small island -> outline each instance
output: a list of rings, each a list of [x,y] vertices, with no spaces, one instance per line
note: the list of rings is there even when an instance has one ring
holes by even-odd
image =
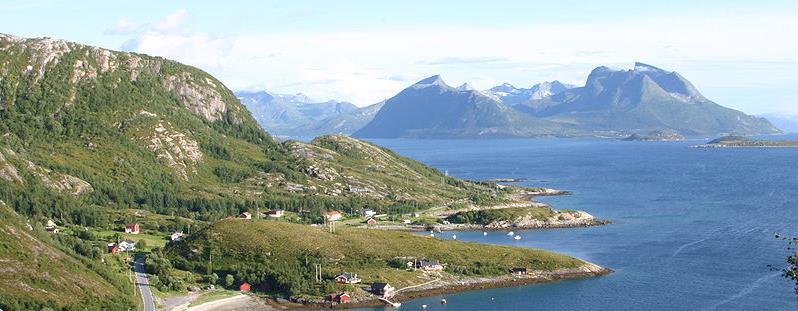
[[[661,130],[657,130],[647,133],[649,134],[640,134],[636,133],[620,140],[627,141],[681,141],[686,138],[679,133],[674,131]]]
[[[693,146],[699,148],[794,148],[798,147],[798,141],[782,140],[764,140],[754,139],[744,136],[730,135],[715,139],[704,144]]]

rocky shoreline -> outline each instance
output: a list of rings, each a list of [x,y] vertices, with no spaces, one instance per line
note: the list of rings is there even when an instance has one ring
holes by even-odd
[[[587,262],[579,268],[559,269],[552,271],[533,271],[525,275],[513,275],[509,274],[495,277],[467,277],[452,281],[441,281],[395,294],[388,299],[394,302],[403,302],[418,298],[494,288],[510,287],[544,283],[563,280],[587,278],[610,274],[614,271],[592,263]],[[354,302],[341,303],[327,302],[311,302],[299,300],[268,299],[270,305],[282,309],[348,309],[386,306],[385,302],[381,301],[376,297]]]

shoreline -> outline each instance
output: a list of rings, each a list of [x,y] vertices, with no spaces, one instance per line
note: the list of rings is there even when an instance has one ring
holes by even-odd
[[[435,282],[435,285],[423,286],[416,289],[401,292],[389,297],[390,301],[403,303],[414,299],[439,295],[454,294],[471,291],[498,288],[512,287],[553,282],[558,281],[589,278],[602,276],[614,273],[611,269],[599,266],[586,261],[583,266],[577,268],[561,269],[550,271],[533,271],[526,275],[514,275],[510,274],[492,277],[467,277],[454,282],[450,281]],[[271,306],[298,310],[315,309],[347,309],[377,307],[383,307],[387,304],[375,296],[370,299],[351,303],[335,303],[331,302],[319,303],[300,303],[293,300],[288,304],[278,302],[270,298],[266,298]]]

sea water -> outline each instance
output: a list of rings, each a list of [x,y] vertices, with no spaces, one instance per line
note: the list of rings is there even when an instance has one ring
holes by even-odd
[[[372,141],[458,177],[477,180],[493,178],[527,178],[521,185],[540,186],[573,191],[573,195],[538,198],[558,209],[584,210],[599,218],[611,220],[610,225],[584,228],[515,231],[524,238],[516,241],[502,232],[452,232],[460,240],[546,249],[578,257],[615,270],[608,276],[516,287],[472,291],[417,299],[403,303],[401,310],[420,310],[426,304],[428,310],[798,310],[792,283],[780,275],[789,252],[786,243],[775,238],[776,233],[798,236],[798,148],[730,148],[702,149],[688,147],[704,141],[662,142],[630,142],[590,139],[425,140],[392,139]],[[439,302],[443,297],[449,302],[444,305]]]

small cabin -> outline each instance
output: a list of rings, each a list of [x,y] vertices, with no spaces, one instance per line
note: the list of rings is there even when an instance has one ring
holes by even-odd
[[[415,268],[425,271],[441,271],[443,270],[443,266],[436,260],[423,259],[419,261],[418,261]]]
[[[119,251],[125,252],[126,251],[132,251],[136,250],[135,244],[137,244],[134,241],[130,240],[123,240],[125,241],[120,242],[118,246],[119,247]]]
[[[365,217],[372,217],[376,215],[376,213],[374,210],[370,209],[368,209],[364,208],[359,211],[360,215],[364,216]]]
[[[245,219],[252,219],[252,214],[250,212],[246,211],[242,213],[238,216],[238,218]]]
[[[172,233],[170,238],[172,242],[173,241],[177,241],[181,240],[184,234],[182,231],[176,231]]]
[[[267,212],[268,217],[276,218],[280,218],[284,216],[285,212],[284,210],[280,209],[274,209]]]
[[[346,293],[341,293],[343,294],[338,295],[335,300],[336,301],[339,303],[344,303],[348,302],[351,298],[351,296],[350,295]]]
[[[125,225],[124,230],[125,233],[135,234],[139,234],[140,232],[140,225],[137,223],[131,223]]]
[[[251,289],[251,285],[249,283],[245,282],[239,286],[239,290],[242,292],[249,292]]]
[[[371,284],[371,291],[373,294],[385,296],[390,296],[393,292],[395,290],[394,287],[387,283],[376,282]]]
[[[511,271],[512,274],[515,275],[524,275],[528,274],[528,269],[526,268],[512,268]]]
[[[369,218],[364,222],[368,225],[375,225],[377,224],[377,220],[373,218]]]
[[[357,274],[349,272],[345,272],[338,275],[335,279],[337,283],[346,284],[353,284],[360,283],[361,281]]]
[[[45,225],[45,230],[52,233],[58,233],[59,231],[59,229],[57,227],[57,226],[53,220],[49,219]]]

